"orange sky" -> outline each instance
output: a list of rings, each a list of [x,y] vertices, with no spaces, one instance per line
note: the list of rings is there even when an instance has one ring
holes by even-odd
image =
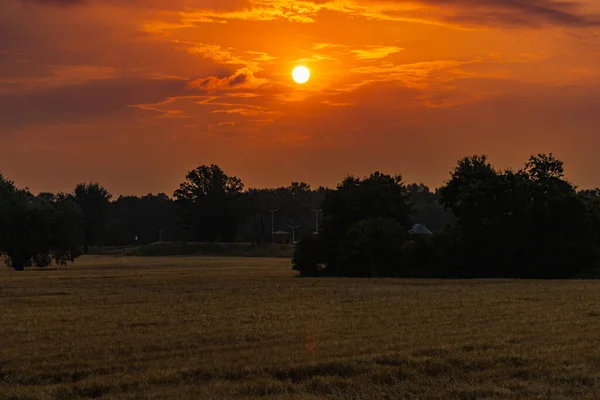
[[[439,186],[460,157],[485,152],[498,167],[520,167],[531,153],[552,152],[565,162],[568,178],[581,187],[600,186],[600,67],[600,2],[593,0],[304,0],[1,0],[0,5],[0,172],[20,185],[36,191],[70,191],[79,181],[99,181],[115,194],[171,193],[189,170],[201,164],[216,163],[250,187],[286,185],[294,179],[331,187],[348,173],[364,175],[376,170],[402,174],[407,181]],[[311,68],[312,78],[305,86],[291,81],[291,69],[301,63]]]

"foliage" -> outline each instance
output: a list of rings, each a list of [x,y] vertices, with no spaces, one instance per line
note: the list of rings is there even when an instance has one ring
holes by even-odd
[[[244,212],[243,183],[239,178],[228,176],[218,165],[203,165],[191,171],[186,175],[186,179],[174,193],[176,200],[180,207],[180,215],[182,224],[191,234],[194,239],[202,241],[235,241],[238,227],[244,219]]]
[[[364,180],[353,176],[346,177],[338,187],[327,195],[323,203],[323,211],[326,217],[323,226],[323,231],[332,236],[337,236],[337,240],[341,240],[351,226],[362,220],[372,218],[387,218],[398,222],[403,225],[408,225],[411,210],[405,185],[402,181],[402,177],[398,175],[394,176],[386,175],[376,171]]]
[[[371,277],[405,275],[406,266],[402,262],[402,247],[408,236],[405,226],[392,219],[376,218],[361,220],[350,227],[341,243],[336,264],[340,269],[337,275],[360,277],[366,276]]]
[[[312,235],[316,229],[316,217],[321,223],[323,215],[320,211],[317,215],[313,210],[320,209],[328,189],[321,187],[313,190],[310,185],[303,182],[292,182],[289,186],[270,189],[251,189],[246,192],[248,204],[248,223],[244,233],[245,238],[259,245],[267,241],[271,241],[271,227],[275,231],[283,230],[288,232],[290,224],[299,226],[296,231],[298,237]],[[272,215],[268,210],[277,210]]]
[[[22,271],[27,267],[33,266],[44,267],[49,266],[53,261],[57,264],[65,265],[69,262],[73,262],[79,254],[79,248],[82,242],[83,235],[79,228],[81,223],[81,211],[69,196],[61,194],[56,196],[45,193],[35,197],[26,190],[18,190],[13,183],[5,180],[0,176],[0,229],[1,233],[0,244],[0,254],[4,255],[6,263],[17,271]]]
[[[315,235],[309,235],[304,237],[295,245],[292,261],[292,269],[299,272],[303,276],[313,276],[311,277],[321,276],[327,273],[326,265],[324,262],[327,254],[325,244]]]
[[[84,252],[87,253],[89,245],[96,244],[101,240],[101,236],[107,220],[109,204],[112,196],[107,190],[98,183],[79,183],[76,187],[71,195],[76,204],[79,206],[82,212],[82,227],[84,234]]]
[[[462,159],[445,186],[440,190],[442,203],[453,212],[457,220],[456,243],[458,250],[456,263],[462,265],[459,277],[527,277],[566,278],[595,265],[597,233],[591,228],[598,218],[590,214],[589,209],[571,184],[564,179],[562,163],[551,155],[531,156],[524,169],[516,171],[496,171],[483,156]]]
[[[314,266],[319,264],[321,273],[339,276],[371,276],[375,274],[388,274],[388,269],[381,264],[387,263],[397,246],[391,243],[403,237],[408,224],[411,210],[405,186],[400,176],[391,176],[376,172],[364,179],[349,176],[334,190],[327,194],[323,203],[324,220],[322,229],[317,238],[310,239],[306,237],[301,239],[294,260],[294,267],[301,272],[307,270],[307,266],[313,266],[309,270],[314,273]],[[381,255],[382,259],[374,258],[365,260],[369,253],[363,254],[358,260],[355,255],[364,251],[375,251],[388,245],[393,248]],[[313,249],[318,249],[318,255],[312,254]],[[384,240],[381,244],[375,241]],[[310,259],[310,264],[304,261]],[[310,241],[317,241],[316,245]]]
[[[456,256],[455,229],[451,227],[430,236],[412,236],[403,244],[402,249],[401,259],[406,268],[395,275],[404,277],[437,278],[449,278],[456,277],[455,272],[460,270],[463,266],[455,264]]]
[[[303,276],[476,278],[481,277],[560,278],[579,276],[597,265],[600,257],[600,190],[577,191],[564,177],[563,163],[552,155],[539,154],[531,157],[520,170],[497,170],[483,154],[460,159],[445,185],[434,191],[422,184],[405,185],[401,177],[376,172],[365,178],[348,176],[333,190],[321,188],[314,190],[305,182],[294,182],[286,187],[245,190],[241,179],[227,175],[217,165],[201,166],[189,172],[172,199],[163,193],[143,196],[122,196],[112,202],[109,192],[97,183],[79,184],[71,195],[44,193],[35,196],[0,177],[0,249],[15,269],[73,261],[81,238],[86,252],[89,244],[150,244],[156,240],[158,229],[166,230],[169,241],[198,241],[215,243],[215,248],[207,251],[221,252],[219,242],[252,241],[249,250],[244,247],[240,254],[271,254],[264,244],[273,241],[271,230],[285,230],[290,225],[301,227],[296,231],[301,238],[293,253],[293,268]],[[197,246],[173,244],[169,247],[143,246],[143,251],[158,255],[176,252],[195,253]],[[432,236],[411,235],[407,232],[413,223],[425,223],[436,233]],[[315,233],[315,217],[319,218],[319,230]]]
[[[564,177],[563,163],[552,155],[539,154],[530,158],[523,168],[517,171],[495,169],[484,155],[467,157],[459,161],[446,184],[433,194],[423,185],[402,186],[400,177],[390,177],[376,173],[364,180],[348,177],[325,199],[323,207],[326,213],[323,229],[317,240],[320,244],[311,243],[312,239],[298,247],[293,261],[302,275],[307,266],[325,265],[324,274],[339,276],[396,276],[462,278],[502,277],[507,278],[566,278],[576,276],[598,265],[600,234],[600,190],[578,192]],[[453,214],[444,228],[431,237],[410,236],[405,233],[411,207],[437,197],[444,208]]]
[[[251,230],[251,235],[253,243],[260,245],[263,244],[267,236],[267,222],[270,214],[269,210],[275,210],[274,204],[276,203],[277,191],[272,189],[251,189],[246,193],[248,212],[248,224]]]
[[[453,214],[447,210],[440,204],[438,191],[431,191],[430,188],[423,184],[417,184],[413,183],[406,186],[409,197],[409,202],[412,207],[411,220],[415,223],[425,224],[430,229],[436,231],[443,229],[455,223]]]
[[[0,252],[6,248],[9,238],[9,228],[12,205],[15,200],[16,194],[16,189],[13,182],[6,180],[0,172]]]
[[[163,230],[161,236],[163,241],[177,241],[185,238],[184,233],[177,221],[177,204],[164,193],[142,195],[140,196],[120,196],[109,205],[108,219],[103,236],[105,245],[122,245],[127,244],[144,245],[158,241],[159,237],[158,230]]]

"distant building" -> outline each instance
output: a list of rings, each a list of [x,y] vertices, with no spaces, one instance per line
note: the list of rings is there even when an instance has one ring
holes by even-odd
[[[281,230],[273,233],[273,242],[279,244],[283,244],[288,245],[286,244],[291,244],[291,233]]]
[[[409,234],[416,235],[433,235],[433,231],[432,233],[424,224],[416,224],[409,230]]]

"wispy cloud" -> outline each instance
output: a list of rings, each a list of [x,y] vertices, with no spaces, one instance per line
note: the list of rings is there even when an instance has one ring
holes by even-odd
[[[188,88],[197,89],[203,91],[227,91],[245,89],[257,89],[265,86],[269,84],[268,80],[264,78],[259,78],[255,76],[253,71],[248,68],[241,68],[232,75],[228,77],[222,78],[212,76],[195,80],[189,83]]]
[[[185,21],[194,22],[220,22],[230,20],[268,20],[283,19],[294,22],[307,23],[314,23],[322,10],[353,15],[360,17],[383,20],[446,25],[458,27],[462,25],[475,26],[532,26],[542,24],[577,27],[600,26],[600,17],[596,15],[589,15],[581,10],[582,3],[577,1],[535,0],[417,0],[410,2],[363,0],[302,1],[281,0],[254,0],[245,9],[220,11],[199,9],[193,12],[183,14]]]
[[[180,4],[180,14],[184,27],[195,24],[217,22],[222,23],[232,20],[248,20],[261,21],[284,20],[299,23],[315,23],[321,12],[328,11],[375,19],[421,23],[432,23],[459,26],[534,26],[542,24],[573,27],[583,27],[600,26],[600,16],[587,14],[583,8],[583,1],[569,0],[414,0],[409,2],[378,0],[254,0],[247,1],[227,0],[217,2],[198,0],[185,3],[169,0],[158,0],[143,2],[136,0],[22,0],[23,2],[66,7],[80,4],[104,2],[122,6],[174,9],[174,5]],[[179,28],[180,24],[163,25],[163,28]],[[182,11],[185,5],[194,11]]]
[[[171,42],[179,44],[184,44],[188,46],[187,49],[190,54],[199,55],[213,60],[219,63],[230,64],[244,65],[247,63],[241,57],[234,55],[231,48],[223,48],[222,46],[215,44],[202,43],[184,42],[177,40],[172,40]]]
[[[371,46],[367,49],[353,50],[351,51],[355,56],[358,59],[366,60],[381,59],[393,54],[397,53],[405,49],[395,46],[385,46],[383,47]]]

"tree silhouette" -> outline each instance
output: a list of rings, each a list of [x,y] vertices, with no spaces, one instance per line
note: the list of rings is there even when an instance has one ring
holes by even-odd
[[[277,191],[273,189],[251,189],[246,192],[248,211],[248,219],[252,232],[252,242],[261,245],[264,243],[266,237],[271,235],[271,230],[266,228],[270,223],[269,219],[270,215],[269,210],[274,209],[277,195]]]
[[[84,253],[88,254],[89,244],[98,244],[103,230],[107,220],[109,203],[112,196],[107,190],[98,183],[88,183],[90,184],[81,183],[76,186],[71,196],[82,211],[83,218],[82,223],[82,227],[84,234]]]
[[[373,255],[381,246],[377,241],[388,244],[396,238],[396,233],[407,227],[411,210],[406,189],[401,176],[392,176],[376,172],[364,179],[349,176],[342,181],[336,189],[327,193],[322,207],[324,215],[323,226],[316,238],[302,238],[294,256],[294,268],[308,275],[319,273],[340,276],[369,276],[383,274],[385,269],[380,265],[383,259],[365,258],[356,259],[356,249],[359,248]],[[384,232],[393,232],[393,237],[388,241]],[[302,254],[302,251],[318,253],[318,258],[308,254]],[[310,262],[303,266],[302,262]],[[398,247],[403,244],[398,241]]]
[[[456,239],[458,259],[456,263],[462,265],[461,277],[568,277],[593,264],[596,235],[593,228],[594,217],[573,186],[563,179],[563,164],[552,156],[543,154],[531,157],[522,171],[497,171],[489,164],[485,156],[474,156],[461,160],[445,186],[440,189],[442,203],[453,212],[457,219]]]
[[[194,239],[204,241],[215,241],[219,240],[232,241],[236,238],[238,227],[243,222],[245,215],[243,190],[244,186],[240,178],[227,176],[218,165],[203,165],[191,171],[186,175],[186,179],[173,194],[179,206],[181,222],[192,235]]]
[[[0,254],[4,255],[6,263],[17,271],[22,271],[27,267],[34,265],[41,267],[49,266],[53,262],[65,265],[69,261],[73,261],[79,254],[78,250],[82,240],[82,234],[79,228],[81,220],[81,211],[73,201],[67,196],[62,194],[55,196],[44,193],[36,197],[26,190],[18,190],[12,182],[5,180],[0,174]]]
[[[168,241],[176,241],[182,239],[182,229],[178,226],[177,215],[177,206],[173,200],[163,193],[140,196],[119,196],[116,200],[111,202],[109,209],[109,219],[103,235],[105,244],[121,245],[126,244],[148,244],[158,240],[157,229],[164,229],[163,240]]]

